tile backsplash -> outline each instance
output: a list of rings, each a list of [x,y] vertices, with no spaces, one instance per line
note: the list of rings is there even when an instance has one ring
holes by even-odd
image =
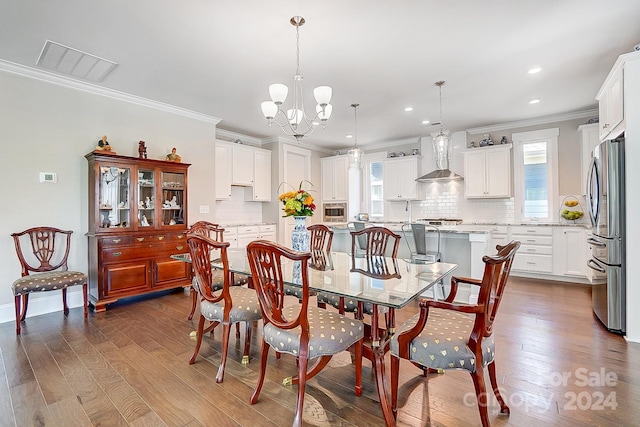
[[[231,199],[216,201],[216,222],[223,224],[246,223],[254,222],[258,222],[262,221],[262,203],[244,200],[244,187],[231,186]]]

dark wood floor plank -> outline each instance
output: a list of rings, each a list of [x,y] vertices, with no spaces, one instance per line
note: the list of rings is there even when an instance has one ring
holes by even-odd
[[[0,350],[0,423],[0,427],[15,426],[15,420],[11,403],[11,397],[4,365],[4,358]]]
[[[56,401],[48,406],[50,417],[50,421],[46,424],[54,426],[85,427],[94,425],[75,396],[71,396],[64,399]]]
[[[16,423],[16,426],[46,426],[50,419],[49,410],[44,400],[39,384],[35,381],[31,381],[20,384],[10,389],[12,405]]]

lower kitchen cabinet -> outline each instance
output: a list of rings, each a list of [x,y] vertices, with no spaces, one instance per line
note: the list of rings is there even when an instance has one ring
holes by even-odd
[[[511,239],[521,241],[521,246],[514,259],[512,267],[512,271],[528,271],[538,273],[547,273],[549,274],[553,272],[553,232],[552,227],[536,226],[512,226],[511,229]]]
[[[168,289],[190,285],[191,279],[190,264],[170,258],[172,254],[187,252],[186,237],[183,230],[173,232],[161,232],[153,234],[130,234],[89,235],[89,301],[97,313],[105,311],[107,304],[115,302],[122,298]]]
[[[232,235],[235,231],[236,239],[236,247],[244,248],[252,241],[260,239],[274,241],[276,240],[276,224],[267,224],[265,225],[261,225],[241,226],[233,228],[225,228],[225,241],[227,238],[227,230],[231,230]]]
[[[581,278],[587,278],[588,268],[586,263],[589,257],[587,242],[587,233],[586,229],[579,227],[556,227],[554,230],[553,242],[554,260],[554,274],[565,276],[573,276]]]

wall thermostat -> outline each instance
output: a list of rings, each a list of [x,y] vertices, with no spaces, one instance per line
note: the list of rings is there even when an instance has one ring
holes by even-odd
[[[39,175],[39,182],[44,183],[42,182],[55,183],[57,182],[57,173],[49,172],[40,172]]]

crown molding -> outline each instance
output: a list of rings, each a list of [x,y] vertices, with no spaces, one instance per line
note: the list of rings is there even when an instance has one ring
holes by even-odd
[[[471,134],[479,134],[524,127],[537,125],[571,120],[596,116],[600,113],[598,109],[590,109],[590,110],[546,116],[529,119],[486,126],[467,129],[466,131]]]
[[[261,146],[264,142],[259,138],[253,137],[243,134],[236,132],[218,128],[216,130],[216,139],[218,139],[230,142],[234,142],[239,139],[244,143],[251,145],[256,145]]]
[[[172,105],[136,96],[97,85],[63,76],[53,73],[0,59],[0,71],[6,72],[41,81],[72,89],[81,91],[104,97],[150,108],[182,116],[196,120],[212,124],[216,126],[222,119]]]

